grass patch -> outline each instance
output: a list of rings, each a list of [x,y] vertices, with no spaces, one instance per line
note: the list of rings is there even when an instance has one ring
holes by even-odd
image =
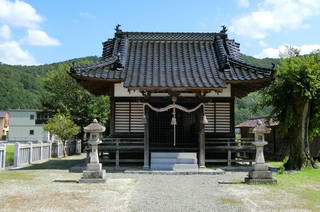
[[[8,170],[6,171],[0,172],[0,182],[10,180],[24,180],[28,181],[33,180],[36,176],[36,175],[32,173],[27,171],[16,170],[14,171]]]
[[[305,170],[299,171],[295,173],[290,174],[276,175],[276,178],[279,180],[280,184],[284,184],[284,185],[288,184],[292,184],[297,185],[301,183],[310,183],[312,182],[318,184],[320,187],[320,169],[316,169],[306,168]]]
[[[277,167],[279,167],[283,166],[283,161],[268,161],[267,164]]]
[[[9,195],[2,199],[0,199],[0,205],[5,209],[10,209],[10,211],[21,211],[25,210],[27,205],[27,211],[33,211],[31,210],[40,211],[78,211],[80,206],[84,206],[90,203],[95,200],[91,197],[86,197],[84,192],[50,192],[44,191],[31,195],[25,193],[21,193],[13,195]],[[74,204],[74,202],[75,201],[78,203]]]
[[[233,183],[238,184],[243,184],[244,182],[242,179],[240,180],[234,180]]]
[[[232,198],[220,198],[219,201],[220,199],[220,203],[225,204],[231,204],[235,205],[242,204],[241,200],[236,199]]]
[[[316,169],[306,168],[304,170],[289,174],[273,175],[278,181],[278,183],[274,185],[266,185],[276,193],[280,190],[285,191],[292,194],[296,196],[299,201],[299,205],[304,207],[304,209],[308,209],[314,211],[319,211],[320,209],[319,201],[320,197],[320,169]]]
[[[267,164],[269,164],[273,166],[280,167],[284,165],[284,161],[268,161]],[[316,161],[316,163],[319,167],[320,166],[320,162],[318,161]]]
[[[6,145],[6,166],[12,166],[14,162],[14,145]]]

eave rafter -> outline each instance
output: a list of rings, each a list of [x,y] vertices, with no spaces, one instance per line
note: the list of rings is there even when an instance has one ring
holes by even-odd
[[[111,96],[113,91],[114,84],[116,83],[120,83],[122,81],[120,80],[115,80],[113,79],[109,80],[107,79],[91,78],[80,76],[76,76],[74,77],[76,80],[80,85],[91,93],[98,96],[101,95],[106,95]],[[73,75],[71,74],[70,74],[71,76]]]

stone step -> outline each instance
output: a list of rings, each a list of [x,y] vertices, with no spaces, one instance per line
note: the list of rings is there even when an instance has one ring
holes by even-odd
[[[160,163],[156,163],[156,164],[151,163],[151,169],[154,170],[173,170],[175,164]]]
[[[165,152],[155,152],[151,153],[151,158],[177,158],[182,159],[186,158],[197,159],[197,153],[191,153],[187,152],[181,153]]]
[[[198,170],[198,165],[196,164],[174,164],[162,163],[158,163],[156,164],[151,164],[151,169],[154,170],[169,170],[182,171],[191,170],[195,171]]]
[[[181,158],[183,159],[179,158],[151,158],[151,162],[152,164],[159,163],[165,163],[182,164],[197,164],[197,159],[193,158]]]
[[[173,168],[173,170],[178,171],[193,170],[198,170],[198,165],[196,164],[175,164]]]
[[[180,153],[174,152],[152,152],[151,155],[151,169],[154,170],[169,170],[184,171],[189,170],[196,171],[198,170],[197,157],[197,153],[184,152]]]

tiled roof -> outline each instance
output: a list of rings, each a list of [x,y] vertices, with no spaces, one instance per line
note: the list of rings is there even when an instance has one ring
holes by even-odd
[[[98,61],[98,62],[92,64],[84,65],[73,67],[72,72],[73,74],[90,78],[111,79],[123,79],[123,72],[121,69],[117,71],[117,68],[112,68],[111,64],[112,65],[115,64],[118,60],[118,56],[114,56],[107,59]]]
[[[267,116],[262,116],[264,117],[258,117],[249,119],[237,125],[236,124],[236,128],[253,128],[257,126],[259,121],[261,121],[266,124],[266,126],[272,127],[274,126],[278,126],[279,124],[279,122],[275,122]]]
[[[225,87],[226,83],[220,78],[217,71],[219,67],[215,54],[213,46],[213,41],[192,41],[174,40],[170,41],[152,40],[146,40],[142,42],[138,40],[130,41],[128,47],[129,57],[126,63],[126,76],[124,82],[124,87]]]
[[[268,78],[272,77],[273,71],[269,69],[260,68],[244,63],[241,57],[239,46],[234,40],[230,40],[224,32],[216,33],[170,33],[136,32],[123,32],[119,29],[115,34],[114,38],[110,39],[103,43],[103,52],[101,61],[93,64],[71,68],[70,73],[74,78],[93,78],[124,81],[124,87],[133,88],[151,87],[164,88],[225,88],[227,82],[254,80]]]
[[[258,67],[244,63],[245,62],[238,61],[232,58],[227,57],[226,65],[225,70],[221,72],[222,74],[222,78],[226,80],[227,81],[236,81],[255,80],[262,79],[272,77],[273,71],[269,69],[263,68]]]

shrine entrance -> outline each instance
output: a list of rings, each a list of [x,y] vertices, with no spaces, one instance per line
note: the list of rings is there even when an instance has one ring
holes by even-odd
[[[173,121],[173,108],[162,112],[159,112],[148,108],[149,112],[148,122],[149,124],[149,141],[150,149],[154,151],[169,151],[173,152],[186,151],[198,151],[199,124],[199,114],[197,110],[192,112],[186,112],[182,110],[175,109],[175,121]],[[194,108],[198,105],[189,103],[190,104],[182,104],[180,105],[186,108]],[[164,104],[158,105],[157,103],[157,108],[161,107],[165,107],[170,104]]]

